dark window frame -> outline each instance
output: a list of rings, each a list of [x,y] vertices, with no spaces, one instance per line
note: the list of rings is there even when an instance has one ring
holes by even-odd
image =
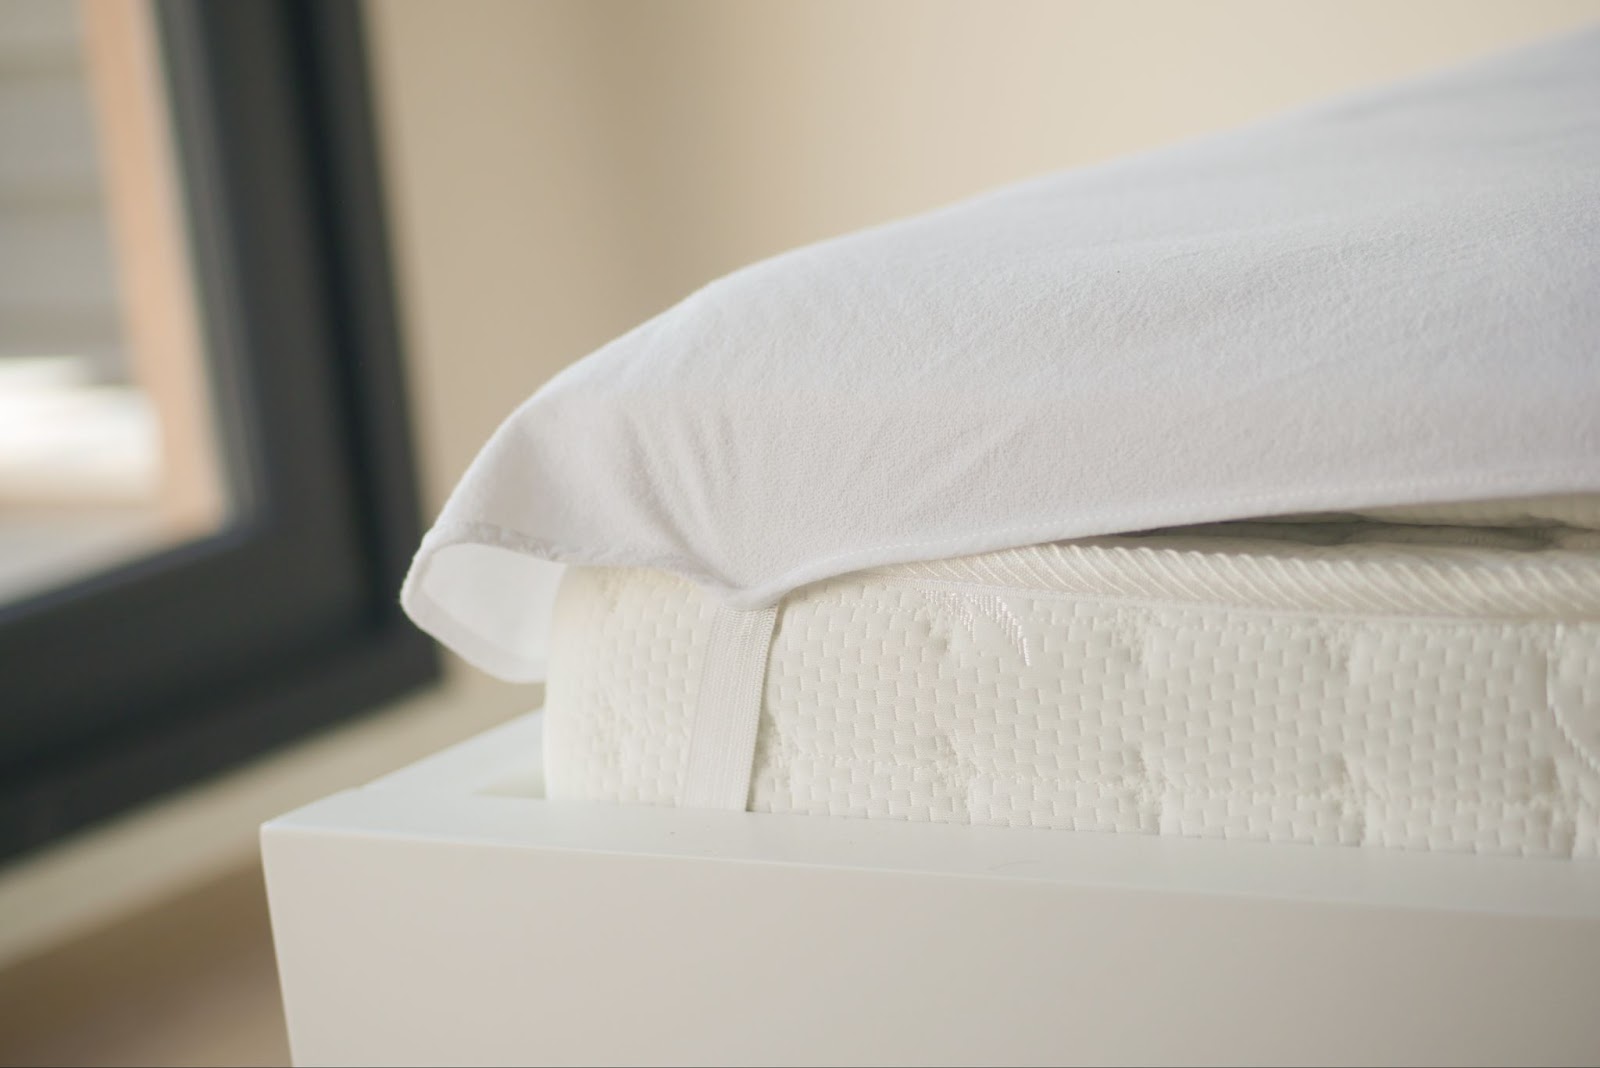
[[[158,0],[156,6],[210,364],[216,367],[215,402],[244,505],[239,519],[219,534],[0,609],[0,859],[20,854],[376,706],[438,677],[437,653],[397,608],[397,591],[420,525],[363,32],[356,0]]]

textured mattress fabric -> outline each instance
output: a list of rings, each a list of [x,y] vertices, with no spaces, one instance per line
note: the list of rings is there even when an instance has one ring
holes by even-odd
[[[958,559],[889,566],[821,582],[793,592],[780,605],[765,670],[748,805],[751,810],[1070,829],[1587,857],[1600,855],[1600,498],[1564,499],[1215,525],[1030,547]],[[717,603],[685,580],[657,570],[575,567],[558,594],[547,697],[546,776],[552,797],[673,805],[683,796],[688,741]]]

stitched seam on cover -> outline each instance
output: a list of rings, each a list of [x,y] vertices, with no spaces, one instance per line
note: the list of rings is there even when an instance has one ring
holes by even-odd
[[[1228,604],[1220,601],[1197,601],[1182,603],[1108,593],[1081,594],[1068,591],[1040,591],[957,581],[873,574],[880,586],[915,590],[930,587],[982,592],[1003,592],[1016,599],[1089,606],[1119,606],[1140,610],[1229,616],[1236,625],[1258,629],[1272,626],[1272,622],[1287,617],[1312,621],[1332,619],[1352,625],[1381,618],[1383,626],[1412,629],[1451,626],[1504,629],[1559,625],[1561,621],[1547,616],[1475,616],[1433,615],[1411,612],[1404,615],[1385,615],[1372,609],[1328,609]],[[820,586],[813,591],[797,593],[796,601],[826,601],[830,591]],[[1578,623],[1600,622],[1600,617],[1572,619],[1569,615],[1563,620]]]
[[[622,559],[614,553],[586,551],[565,547],[484,520],[454,521],[435,528],[424,540],[423,549],[437,549],[454,542],[450,532],[493,534],[485,541],[564,563],[624,566],[663,567],[727,592],[747,592],[732,587],[686,559],[675,555]],[[891,543],[833,554],[788,570],[757,588],[763,595],[759,600],[764,606],[776,603],[784,592],[840,573],[826,570],[839,561],[902,549],[920,549],[953,544],[959,540],[1009,538],[1013,535],[1028,535],[1020,544],[1039,544],[1072,537],[1058,533],[1063,525],[1060,520],[1040,521],[953,537]],[[1550,479],[1552,473],[1548,468],[1530,470],[1509,470],[1427,484],[1431,493],[1445,493],[1522,478]],[[1276,494],[1260,493],[1223,498],[1210,504],[1210,510],[1227,510],[1271,499],[1290,512],[1317,506],[1284,501]],[[1566,473],[1574,480],[1569,488],[1545,487],[1532,496],[1588,492],[1574,487],[1585,482],[1591,473],[1576,469]],[[1098,524],[1114,528],[1126,523],[1138,523],[1139,509],[1098,515]],[[1412,483],[1367,483],[1362,492],[1383,496],[1386,490],[1417,489]],[[877,566],[869,561],[862,568]]]
[[[857,549],[821,558],[805,566],[814,570],[853,556],[864,555],[896,549],[911,549],[950,544],[957,538],[940,538],[884,544],[866,549]],[[1445,491],[1447,487],[1460,486],[1464,488],[1496,484],[1504,480],[1533,476],[1549,476],[1549,469],[1504,471],[1430,484],[1432,490]],[[1028,543],[1042,543],[1066,539],[1051,536],[1045,532],[1051,529],[1048,522],[1036,522],[982,532],[984,537],[1006,537],[1027,532],[1037,532],[1040,536],[1028,539]],[[1267,500],[1279,500],[1279,495],[1271,493],[1261,493],[1224,498],[1211,504],[1212,508],[1228,509]],[[1099,515],[1099,523],[1119,526],[1125,522],[1140,522],[1132,517],[1140,514],[1137,509]],[[779,582],[768,585],[784,584],[793,589],[815,579],[791,581],[797,573],[804,574],[804,569],[795,568],[779,576]],[[1408,483],[1379,483],[1366,485],[1363,492],[1382,494],[1385,488],[1416,488]],[[1541,491],[1537,496],[1566,493],[1580,494],[1587,491],[1569,490]],[[1313,506],[1288,504],[1286,514]],[[1585,477],[1589,472],[1574,470],[1571,474],[1578,479]]]
[[[509,528],[477,521],[458,521],[438,527],[424,543],[423,549],[433,551],[464,542],[487,544],[558,562],[582,566],[655,568],[675,572],[693,581],[716,586],[715,578],[674,556],[645,560],[623,559],[604,552],[581,553],[529,537]],[[1080,594],[1069,591],[1029,590],[1003,586],[992,587],[979,583],[965,583],[955,580],[923,579],[889,574],[882,576],[908,582],[949,583],[956,586],[972,585],[976,588],[1021,593],[1031,597],[1067,596],[1087,600],[1096,596],[1115,599],[1130,604],[1135,598],[1115,593]],[[1560,570],[1565,578],[1575,569],[1583,577],[1589,577],[1590,567],[1570,568],[1559,565],[1533,566],[1527,569],[1545,579],[1547,571]],[[1255,610],[1293,612],[1293,607],[1266,606]],[[868,568],[859,573],[881,575],[884,569]],[[1341,610],[1352,612],[1371,612],[1372,607]],[[1300,611],[1326,611],[1315,609],[1304,609]],[[1178,550],[1146,550],[1174,552]]]
[[[1523,632],[1533,628],[1552,629],[1573,623],[1549,619],[1480,619],[1449,617],[1384,617],[1380,620],[1305,609],[1250,608],[1224,605],[1180,604],[1125,599],[1110,595],[1091,597],[1068,594],[1048,595],[1030,594],[1017,600],[1044,600],[1088,607],[1121,607],[1158,614],[1205,617],[1209,621],[1220,615],[1225,625],[1253,632],[1277,632],[1285,615],[1311,624],[1333,618],[1343,628],[1357,628],[1367,621],[1385,630],[1418,630],[1465,629],[1480,631]],[[1517,637],[1544,647],[1554,640],[1553,635],[1537,633],[1517,633]],[[907,580],[902,586],[911,589],[918,589],[919,580]],[[1576,626],[1593,625],[1591,620],[1578,620]],[[823,594],[817,594],[815,602],[825,603]]]
[[[1341,602],[1340,610],[1479,615],[1489,612],[1548,615],[1555,611],[1600,613],[1600,558],[1571,560],[1572,551],[1562,550],[1563,559],[1546,559],[1541,551],[1511,562],[1498,555],[1473,568],[1454,561],[1418,561],[1383,557],[1327,559],[1257,557],[1240,550],[1216,553],[1135,545],[1069,543],[1004,550],[981,557],[883,566],[859,572],[886,579],[989,585],[979,580],[942,577],[937,573],[979,567],[992,576],[1002,568],[1024,569],[1034,582],[1056,588],[1016,590],[1025,594],[1173,598],[1195,602],[1238,603],[1240,583],[1258,600],[1282,600],[1262,607],[1295,609],[1287,600],[1317,597],[1322,611],[1329,599]],[[1186,566],[1184,574],[1171,570],[1178,560]]]
[[[1051,784],[1050,793],[1067,793],[1082,790],[1106,796],[1178,794],[1216,800],[1234,800],[1258,804],[1271,804],[1297,800],[1308,803],[1353,803],[1378,802],[1391,806],[1402,805],[1414,807],[1444,803],[1466,811],[1495,811],[1509,809],[1552,809],[1572,803],[1574,799],[1559,794],[1541,795],[1528,798],[1486,799],[1473,795],[1423,791],[1389,795],[1379,790],[1344,793],[1333,791],[1287,791],[1277,792],[1240,790],[1196,786],[1174,786],[1164,780],[1155,783],[1073,779]],[[1031,794],[1040,786],[1039,780],[993,775],[983,777],[992,782],[1026,787]],[[826,766],[838,771],[852,772],[858,769],[875,769],[884,765],[828,762]]]

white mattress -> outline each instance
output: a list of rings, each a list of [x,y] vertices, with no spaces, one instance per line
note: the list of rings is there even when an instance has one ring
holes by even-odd
[[[756,811],[1584,857],[1600,854],[1600,497],[1566,498],[1221,525],[1046,545],[952,560],[884,567],[804,587],[783,600],[768,652],[747,804]],[[670,805],[684,797],[689,740],[717,604],[685,580],[652,569],[572,568],[557,600],[547,697],[546,772],[551,797]]]

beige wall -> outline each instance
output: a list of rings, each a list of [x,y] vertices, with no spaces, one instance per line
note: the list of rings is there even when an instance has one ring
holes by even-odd
[[[671,4],[594,0],[368,0],[427,501],[434,508],[498,420],[557,369],[718,274],[785,247],[942,203],[988,185],[1148,146],[1244,120],[1342,88],[1392,78],[1600,17],[1600,0],[1260,0],[1073,2],[897,0],[677,0]],[[0,877],[0,959],[239,863],[254,850],[254,825],[267,816],[368,777],[528,706],[537,696],[454,667],[446,688],[98,830]]]

